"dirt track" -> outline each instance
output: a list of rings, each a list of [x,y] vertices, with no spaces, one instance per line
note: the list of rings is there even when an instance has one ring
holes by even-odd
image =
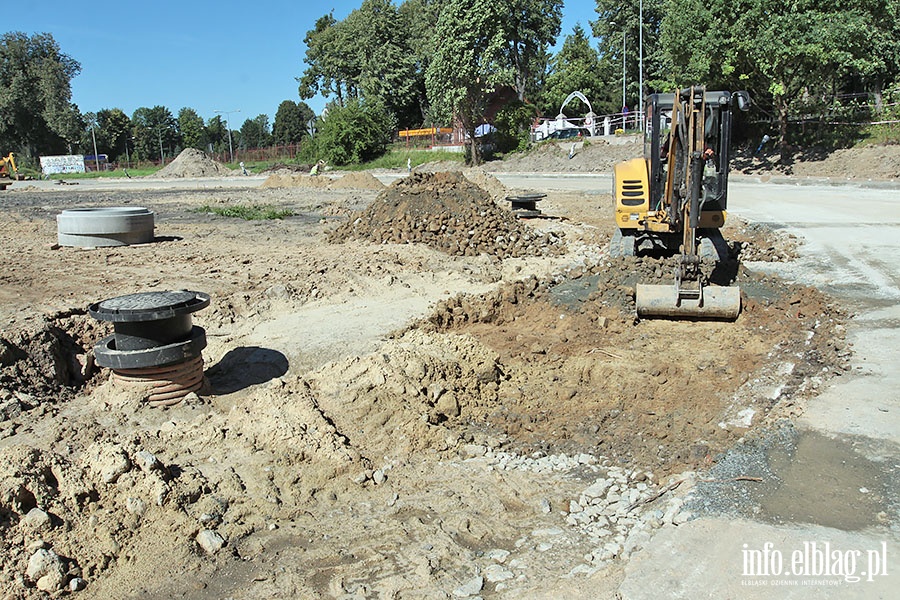
[[[550,218],[515,223],[534,250],[501,260],[493,253],[452,253],[421,243],[375,243],[346,233],[346,224],[360,222],[379,227],[364,210],[381,201],[377,189],[293,186],[217,190],[84,193],[78,190],[13,192],[0,221],[0,253],[7,268],[0,276],[0,591],[11,597],[40,597],[40,591],[85,586],[78,597],[302,598],[411,597],[575,597],[587,577],[592,598],[611,594],[621,577],[623,559],[648,541],[652,532],[691,517],[678,509],[694,475],[753,428],[802,411],[805,399],[845,364],[842,317],[821,294],[736,267],[733,276],[744,292],[745,309],[736,323],[637,322],[630,291],[636,280],[667,281],[668,266],[653,260],[612,261],[603,251],[610,232],[608,197],[552,192],[540,206]],[[112,296],[163,289],[192,289],[210,293],[213,305],[193,317],[210,337],[204,354],[211,390],[170,410],[150,409],[92,365],[91,348],[109,329],[86,315],[86,305]],[[56,214],[66,207],[142,205],[157,211],[157,241],[142,246],[86,250],[54,247]],[[736,242],[735,257],[791,256],[794,242],[783,235],[735,223],[725,235]],[[292,209],[296,215],[283,221],[247,222],[196,212],[197,207],[260,204]],[[49,564],[44,570],[28,567],[38,554]],[[467,224],[494,233],[496,221]]]

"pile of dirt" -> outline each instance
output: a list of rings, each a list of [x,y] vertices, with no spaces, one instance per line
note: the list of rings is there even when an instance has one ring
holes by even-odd
[[[775,231],[763,225],[751,223],[729,216],[729,222],[722,234],[731,242],[742,262],[787,262],[795,260],[798,256],[800,241],[795,235],[780,231]]]
[[[527,152],[510,156],[501,161],[490,161],[483,166],[486,171],[499,172],[532,172],[541,173],[564,172],[595,173],[612,173],[613,166],[619,162],[643,155],[642,137],[630,135],[610,140],[594,139],[583,142],[567,142],[547,141],[539,142]]]
[[[480,168],[471,168],[463,170],[463,175],[470,181],[487,192],[495,202],[503,202],[510,193],[508,189],[494,176]]]
[[[759,176],[776,175],[843,180],[894,180],[900,178],[900,145],[872,145],[863,147],[838,149],[831,151],[817,148],[813,148],[781,154],[778,150],[756,154],[749,149],[742,149],[736,152],[732,163],[734,171],[742,174]]]
[[[331,188],[340,189],[348,188],[355,189],[381,190],[386,186],[369,172],[362,171],[360,172],[352,172],[332,180],[330,186]]]
[[[108,326],[89,317],[82,311],[72,311],[48,316],[22,329],[12,329],[0,335],[0,413],[6,417],[28,409],[50,398],[61,400],[74,398],[75,391],[96,371],[94,366],[92,344],[109,330]],[[0,428],[5,419],[0,417]]]
[[[214,177],[233,175],[232,170],[209,157],[205,152],[192,148],[185,148],[176,159],[155,174],[154,177],[171,178]]]
[[[454,256],[473,256],[488,254],[502,259],[514,257],[559,255],[566,251],[560,237],[552,233],[538,234],[515,218],[512,213],[497,206],[491,199],[488,193],[467,179],[459,172],[417,173],[396,182],[378,196],[374,202],[356,218],[335,229],[329,236],[329,242],[340,243],[354,238],[379,243],[423,243]]]
[[[283,170],[272,173],[263,183],[261,187],[270,188],[285,188],[289,187],[312,188],[317,188],[381,190],[385,187],[378,179],[368,172],[352,172],[339,177],[321,176],[312,176],[308,174]]]

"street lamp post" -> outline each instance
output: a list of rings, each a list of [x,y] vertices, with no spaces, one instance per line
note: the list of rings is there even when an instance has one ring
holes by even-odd
[[[623,56],[622,61],[623,65],[622,86],[622,112],[623,116],[622,125],[623,131],[626,126],[626,117],[625,113],[626,103],[626,29],[624,25],[622,26],[623,44]],[[610,25],[613,29],[617,26],[616,22],[611,22]]]
[[[98,154],[96,141],[95,130],[93,122],[91,124],[92,140],[93,138],[94,155],[96,171],[99,173],[100,169],[99,164],[99,158]]]
[[[642,64],[643,60],[642,36],[643,26],[643,0],[640,0],[639,7],[639,110],[640,128],[643,132],[644,127],[643,100],[643,68]]]
[[[233,163],[234,161],[232,141],[231,132],[229,124],[229,120],[228,116],[232,113],[239,113],[241,109],[235,109],[228,111],[218,110],[214,110],[214,113],[219,114],[225,114],[225,120],[226,128],[228,132],[229,150],[230,162]]]
[[[158,138],[160,151],[161,162],[161,166],[164,166],[164,160],[163,147],[161,137],[161,131],[162,131],[161,127],[157,127]]]

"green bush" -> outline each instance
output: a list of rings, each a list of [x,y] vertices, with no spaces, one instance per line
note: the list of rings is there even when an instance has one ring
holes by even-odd
[[[343,106],[331,106],[325,118],[321,120],[315,143],[318,157],[333,165],[338,166],[369,161],[384,154],[390,141],[390,135],[394,127],[390,114],[378,103],[352,99]]]
[[[494,121],[496,131],[494,137],[498,152],[504,153],[512,151],[522,151],[526,150],[530,141],[530,128],[536,114],[535,107],[516,99],[509,102],[497,111]]]

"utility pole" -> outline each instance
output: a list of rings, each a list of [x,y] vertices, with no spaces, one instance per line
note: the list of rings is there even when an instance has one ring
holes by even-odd
[[[228,116],[232,113],[239,113],[241,109],[236,109],[228,111],[218,110],[214,110],[214,113],[219,114],[225,114],[225,123],[228,134],[229,148],[229,152],[230,162],[233,163],[234,161],[232,139]]]
[[[642,132],[644,129],[643,94],[643,67],[642,63],[643,59],[642,37],[643,27],[643,0],[640,0],[639,7],[639,110],[640,128]]]

